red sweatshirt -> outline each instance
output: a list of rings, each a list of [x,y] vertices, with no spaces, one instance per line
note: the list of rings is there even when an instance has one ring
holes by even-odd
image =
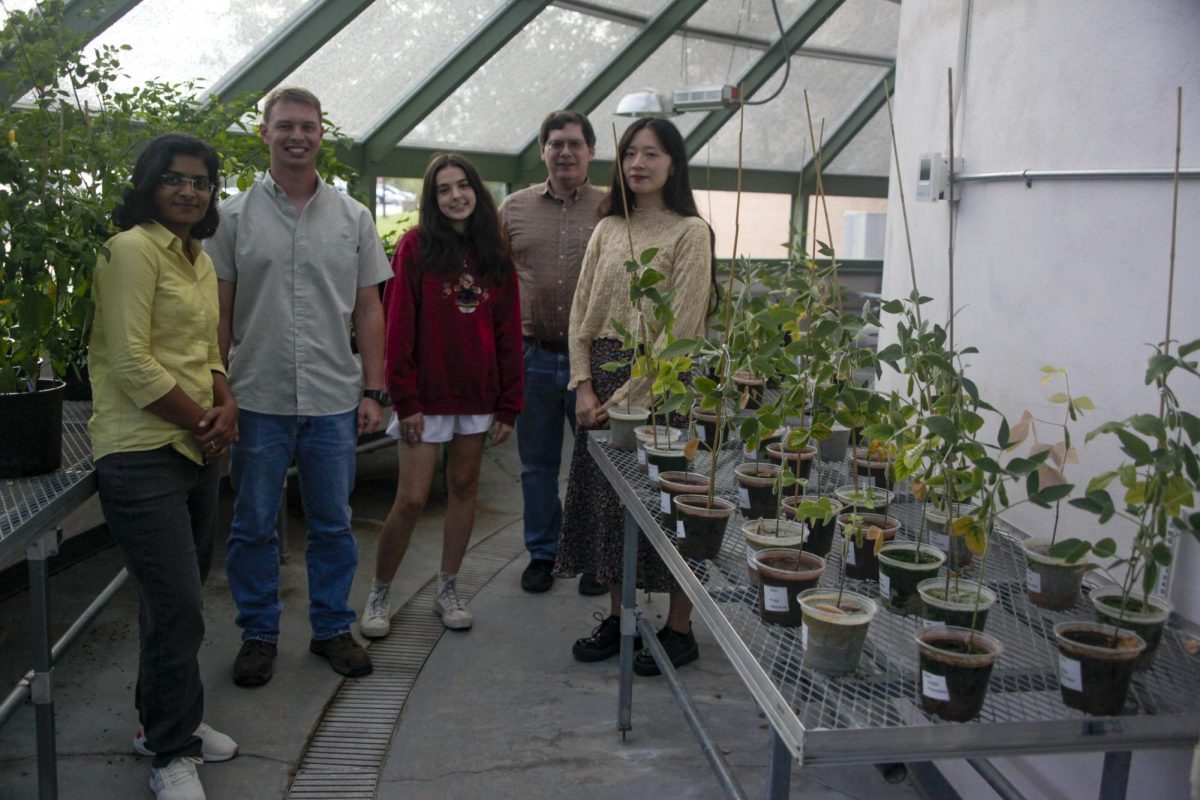
[[[387,387],[396,413],[403,418],[418,412],[434,415],[495,413],[498,421],[512,426],[523,405],[523,357],[520,308],[515,270],[508,271],[500,284],[482,283],[475,277],[477,261],[474,251],[465,254],[463,274],[451,281],[421,269],[418,229],[412,228],[401,238],[392,261],[394,276],[385,289]]]

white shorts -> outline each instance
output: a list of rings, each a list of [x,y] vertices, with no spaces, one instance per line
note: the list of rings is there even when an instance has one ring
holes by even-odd
[[[456,435],[471,435],[485,433],[490,429],[494,421],[494,414],[475,414],[473,415],[425,415],[422,442],[435,444],[448,442]],[[401,439],[400,418],[394,412],[386,431],[393,439]]]

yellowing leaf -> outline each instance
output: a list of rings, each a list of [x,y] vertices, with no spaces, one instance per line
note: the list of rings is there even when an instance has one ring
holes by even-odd
[[[918,502],[922,502],[926,500],[928,493],[927,485],[922,482],[918,481],[912,481],[911,486],[911,490],[914,497]]]
[[[700,443],[699,439],[690,439],[684,447],[684,452],[685,456],[689,461],[694,459]]]
[[[1052,403],[1059,404],[1067,403],[1070,399],[1069,395],[1064,392],[1057,392],[1049,396],[1048,401]]]
[[[965,542],[969,550],[977,556],[981,557],[986,553],[988,545],[988,540],[986,527],[973,518],[970,518],[972,523],[969,527],[965,537]]]
[[[973,523],[975,522],[973,518],[969,516],[964,516],[954,519],[951,525],[951,532],[953,536],[963,537],[967,535]]]
[[[1074,399],[1074,404],[1077,410],[1095,410],[1096,406],[1090,398],[1086,396],[1082,396]]]
[[[874,555],[878,556],[886,542],[883,530],[876,526],[872,526],[866,530],[869,538],[874,538],[874,544],[873,551]]]

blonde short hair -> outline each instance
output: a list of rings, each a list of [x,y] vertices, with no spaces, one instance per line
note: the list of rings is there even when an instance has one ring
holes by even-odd
[[[315,108],[320,119],[322,115],[320,100],[310,91],[304,88],[296,86],[282,86],[274,89],[266,97],[263,112],[263,119],[265,123],[269,123],[269,117],[274,106],[281,101],[288,101]]]

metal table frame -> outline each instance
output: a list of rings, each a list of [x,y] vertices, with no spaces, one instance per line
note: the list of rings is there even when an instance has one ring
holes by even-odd
[[[746,796],[708,735],[657,642],[653,628],[637,614],[634,588],[638,532],[642,533],[665,562],[768,721],[771,733],[766,795],[772,799],[788,797],[792,759],[804,766],[911,762],[964,757],[1005,796],[1019,796],[985,759],[996,756],[1096,751],[1106,752],[1100,798],[1124,798],[1133,749],[1194,746],[1200,736],[1200,658],[1186,655],[1181,643],[1182,620],[1173,617],[1160,651],[1160,665],[1135,677],[1125,715],[1091,719],[1062,705],[1058,693],[1056,651],[1046,639],[1049,623],[1069,617],[1024,607],[1024,581],[1010,580],[1008,610],[998,601],[989,620],[989,632],[1006,626],[1010,636],[1024,637],[1010,657],[1013,669],[1004,670],[1005,655],[993,673],[989,698],[979,722],[949,724],[926,716],[915,703],[916,685],[909,660],[915,663],[915,647],[897,648],[898,642],[910,641],[917,622],[881,609],[872,625],[860,672],[846,679],[821,676],[800,666],[800,631],[762,623],[757,617],[757,597],[748,595],[740,525],[729,525],[719,558],[701,563],[683,558],[660,521],[655,491],[637,471],[633,455],[609,447],[606,432],[593,432],[588,449],[626,507],[618,723],[622,735],[632,728],[632,666],[634,634],[642,633],[729,798]],[[718,492],[729,500],[731,468],[742,460],[738,449],[723,450]],[[1005,548],[1019,552],[1019,538],[1010,531],[992,542]],[[848,581],[856,591],[879,594],[872,582]],[[837,573],[836,537],[826,576]],[[849,690],[872,693],[867,703],[848,694]],[[824,463],[822,469],[836,473],[846,467]],[[762,642],[769,640],[775,648],[765,657]],[[896,503],[890,513],[900,516],[904,503]],[[990,563],[987,582],[995,588]]]
[[[57,781],[52,671],[55,659],[63,647],[51,647],[47,560],[57,553],[61,537],[61,521],[96,492],[97,485],[91,458],[91,444],[85,428],[92,409],[90,403],[63,403],[63,464],[57,472],[18,480],[0,481],[0,570],[24,560],[28,563],[33,669],[3,704],[8,714],[28,695],[35,708],[39,798],[57,798]],[[82,627],[77,623],[68,634],[73,638]]]

